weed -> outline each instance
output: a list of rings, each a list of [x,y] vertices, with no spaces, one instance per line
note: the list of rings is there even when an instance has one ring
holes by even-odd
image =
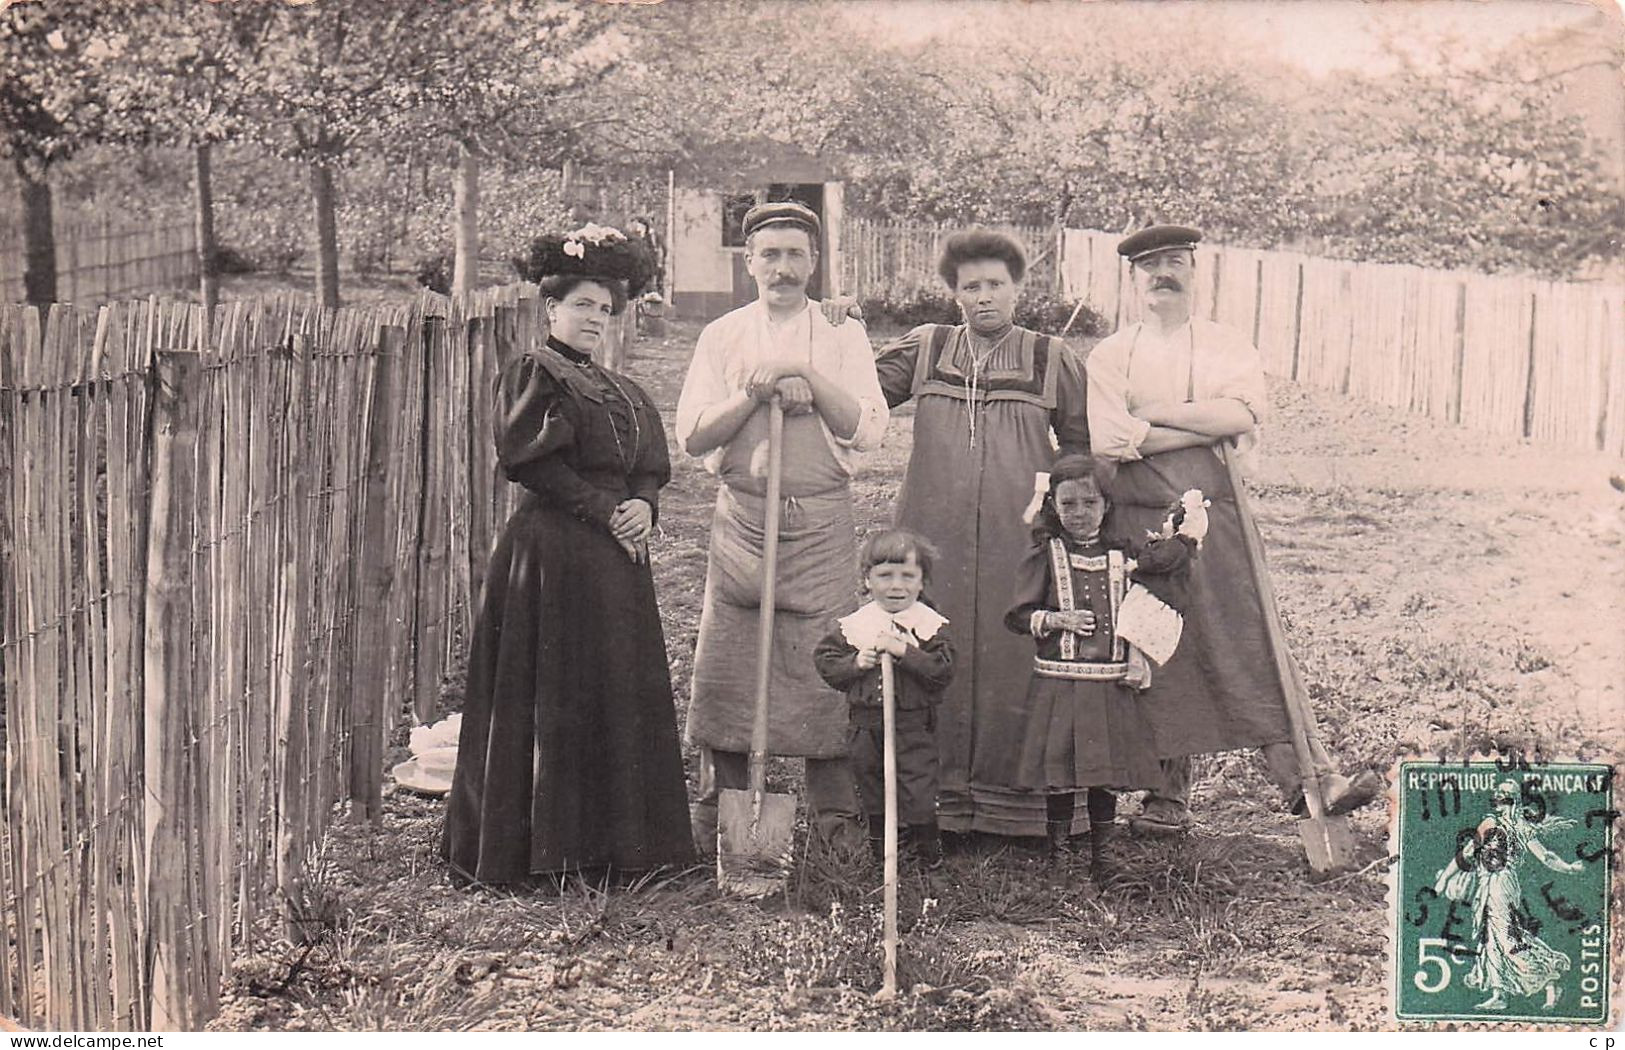
[[[341,872],[336,862],[330,833],[324,832],[320,839],[308,846],[295,883],[283,900],[285,924],[290,940],[297,945],[313,945],[329,939],[339,928],[344,918],[340,886]]]
[[[1436,597],[1421,591],[1411,593],[1405,600],[1400,611],[1401,615],[1408,618],[1419,618],[1433,612],[1439,607]]]
[[[1552,662],[1545,653],[1525,638],[1519,638],[1517,644],[1517,648],[1514,659],[1514,665],[1520,673],[1529,674],[1552,667]]]

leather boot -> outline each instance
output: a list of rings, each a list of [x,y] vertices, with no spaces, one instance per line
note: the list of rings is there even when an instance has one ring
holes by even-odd
[[[1074,813],[1075,795],[1071,792],[1050,793],[1046,800],[1046,834],[1048,846],[1048,856],[1052,860],[1062,857],[1069,852],[1068,843]]]
[[[1058,821],[1052,820],[1046,822],[1047,846],[1048,857],[1052,860],[1062,859],[1069,851],[1069,845],[1070,821]]]
[[[927,823],[911,826],[910,836],[914,851],[922,867],[928,870],[935,869],[943,864],[943,856],[941,835],[938,827],[934,820]]]
[[[1111,855],[1112,845],[1119,833],[1119,827],[1114,823],[1100,823],[1092,826],[1090,830],[1090,878],[1097,888],[1103,888],[1113,880],[1116,874],[1115,867]]]

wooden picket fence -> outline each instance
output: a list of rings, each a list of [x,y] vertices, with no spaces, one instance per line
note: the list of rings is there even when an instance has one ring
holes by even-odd
[[[1198,254],[1198,311],[1249,334],[1261,350],[1267,372],[1295,381],[1475,429],[1560,446],[1625,454],[1625,286],[1570,283],[1338,260],[1204,243]],[[1060,272],[1065,296],[1083,299],[1120,326],[1140,319],[1128,267],[1115,252],[1121,234],[1069,229],[1065,231]]]
[[[384,739],[405,720],[431,716],[448,659],[467,635],[486,556],[513,497],[493,462],[489,395],[500,363],[545,336],[534,286],[509,286],[457,303],[428,294],[415,304],[325,311],[294,297],[223,304],[211,319],[186,302],[120,302],[97,309],[0,307],[0,655],[6,762],[0,809],[0,1012],[31,1026],[75,1030],[197,1028],[213,1013],[234,949],[272,929],[298,939],[306,923],[322,921],[305,885],[313,850],[342,800],[361,818],[379,814]]]
[[[59,221],[55,226],[58,290],[58,300],[87,304],[187,287],[199,279],[195,228],[190,222],[172,222],[159,225],[120,223],[108,217]],[[19,302],[25,298],[24,275],[26,267],[21,222],[0,222],[0,302]]]
[[[900,223],[882,223],[848,215],[841,225],[841,288],[856,296],[907,299],[926,291],[942,295],[948,294],[936,269],[946,237],[964,227]],[[1025,248],[1028,258],[1027,288],[1059,290],[1058,230],[1035,226],[1000,225],[991,227],[1014,236]]]

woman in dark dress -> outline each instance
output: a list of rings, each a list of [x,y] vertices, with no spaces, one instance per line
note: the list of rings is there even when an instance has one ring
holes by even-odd
[[[529,349],[505,367],[497,383],[495,424],[498,460],[507,477],[527,489],[491,557],[472,643],[458,757],[441,850],[460,875],[483,882],[504,882],[583,869],[633,871],[690,864],[694,858],[670,678],[647,553],[659,490],[671,476],[665,435],[656,407],[638,385],[593,363],[590,355],[627,301],[622,276],[624,238],[598,228],[565,238],[543,287],[551,331],[546,346]]]

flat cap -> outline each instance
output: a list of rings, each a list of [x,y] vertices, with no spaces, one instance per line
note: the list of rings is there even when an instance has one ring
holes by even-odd
[[[1176,249],[1193,249],[1204,235],[1199,229],[1177,225],[1159,224],[1146,227],[1124,238],[1117,246],[1118,253],[1133,262],[1161,251]]]
[[[807,230],[815,241],[820,236],[821,224],[817,214],[802,204],[792,201],[778,201],[758,204],[749,209],[742,220],[742,234],[747,237],[756,230],[767,226],[788,225]]]

